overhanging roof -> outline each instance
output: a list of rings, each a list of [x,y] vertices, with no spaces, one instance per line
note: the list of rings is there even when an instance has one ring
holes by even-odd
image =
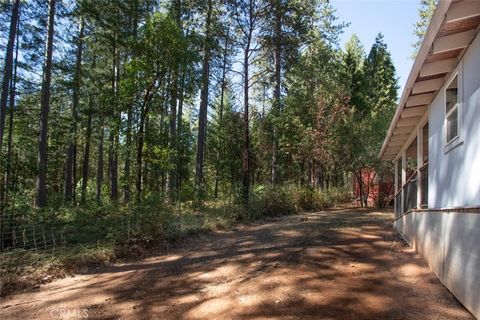
[[[440,0],[434,13],[408,78],[400,100],[378,157],[384,160],[394,160],[406,144],[413,140],[416,133],[416,129],[422,119],[428,111],[428,107],[435,97],[438,91],[443,85],[451,71],[455,68],[469,45],[478,33],[480,22],[480,0]]]

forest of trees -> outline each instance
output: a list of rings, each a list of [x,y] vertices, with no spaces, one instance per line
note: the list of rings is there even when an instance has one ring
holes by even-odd
[[[328,0],[94,0],[14,0],[1,2],[0,14],[2,89],[0,101],[0,214],[1,234],[6,234],[29,219],[48,212],[47,219],[69,219],[63,208],[80,208],[101,213],[103,207],[132,208],[148,203],[163,206],[221,200],[239,204],[248,210],[256,194],[266,189],[278,190],[288,185],[318,190],[351,187],[351,177],[360,177],[364,168],[375,169],[381,179],[392,172],[390,166],[378,162],[377,155],[395,108],[398,85],[392,60],[381,33],[367,52],[355,35],[341,49],[338,39],[347,24],[340,22]]]

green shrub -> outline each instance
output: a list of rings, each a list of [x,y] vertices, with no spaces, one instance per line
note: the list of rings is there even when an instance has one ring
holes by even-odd
[[[312,211],[322,209],[327,206],[323,203],[323,199],[322,195],[319,191],[312,188],[292,188],[292,197],[293,195],[295,205],[302,211]]]
[[[115,261],[119,256],[117,253],[117,248],[113,246],[98,246],[88,247],[80,245],[64,251],[58,255],[58,259],[67,270],[72,270],[78,272],[85,272],[89,268],[95,266],[105,266]]]
[[[334,206],[340,204],[344,203],[349,200],[350,197],[349,192],[343,189],[333,188],[326,190],[322,190],[311,187],[303,187],[291,186],[286,188],[286,192],[290,194],[293,199],[294,205],[301,211],[310,211],[323,210]]]
[[[331,202],[336,205],[339,204],[345,203],[350,201],[352,196],[350,191],[344,188],[330,188],[327,192]]]
[[[295,206],[294,199],[290,193],[283,188],[267,188],[258,194],[254,202],[251,211],[251,217],[256,218],[263,216],[268,216],[270,217],[275,216],[288,215],[293,214],[297,212],[297,207]]]

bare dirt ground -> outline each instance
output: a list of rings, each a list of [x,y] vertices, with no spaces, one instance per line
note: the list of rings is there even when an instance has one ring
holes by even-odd
[[[191,239],[164,255],[155,256],[135,263],[120,264],[88,274],[54,281],[33,292],[20,293],[0,301],[0,319],[51,319],[60,318],[117,319],[392,319],[473,319],[432,273],[421,259],[393,232],[390,213],[359,209],[334,209],[328,211],[271,219],[235,231],[213,234]]]

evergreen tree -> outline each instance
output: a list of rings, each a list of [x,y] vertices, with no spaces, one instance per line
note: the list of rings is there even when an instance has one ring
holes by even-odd
[[[279,117],[282,109],[282,100],[284,80],[286,68],[290,65],[295,62],[298,57],[300,47],[305,44],[312,29],[316,16],[317,1],[296,1],[270,0],[266,1],[267,13],[264,17],[265,21],[262,31],[263,42],[264,44],[262,49],[270,56],[269,60],[273,62],[271,70],[273,80],[272,123],[272,136],[271,183],[276,185],[278,178],[278,138],[277,127],[275,119]]]
[[[7,111],[8,97],[13,69],[14,49],[14,44],[16,37],[18,21],[19,18],[20,0],[15,0],[12,8],[8,40],[5,56],[4,69],[3,67],[2,89],[0,99],[0,157],[2,154],[2,148]]]
[[[219,97],[215,102],[213,106],[214,113],[212,115],[208,138],[209,146],[207,155],[215,173],[215,189],[214,194],[220,191],[228,194],[238,186],[241,181],[242,155],[242,141],[238,141],[242,136],[242,115],[234,109],[234,102],[230,86],[226,85],[223,97]]]
[[[196,172],[195,183],[199,196],[203,197],[205,193],[204,188],[204,174],[205,140],[206,139],[208,102],[209,98],[210,68],[211,51],[212,31],[212,18],[213,4],[212,0],[208,0],[205,17],[205,33],[203,49],[202,74],[202,85],[200,95],[200,104],[199,111],[198,130],[196,164]]]
[[[418,11],[419,17],[416,23],[415,22],[413,35],[415,36],[415,40],[412,44],[414,51],[411,58],[415,58],[422,43],[426,32],[435,9],[438,2],[438,0],[420,0]]]
[[[56,0],[49,0],[48,29],[47,27],[46,43],[45,58],[43,76],[41,100],[40,126],[37,167],[38,171],[37,178],[37,190],[36,205],[39,207],[45,207],[47,204],[47,181],[46,183],[47,169],[48,143],[48,121],[50,105],[51,83],[52,68],[53,48]]]

